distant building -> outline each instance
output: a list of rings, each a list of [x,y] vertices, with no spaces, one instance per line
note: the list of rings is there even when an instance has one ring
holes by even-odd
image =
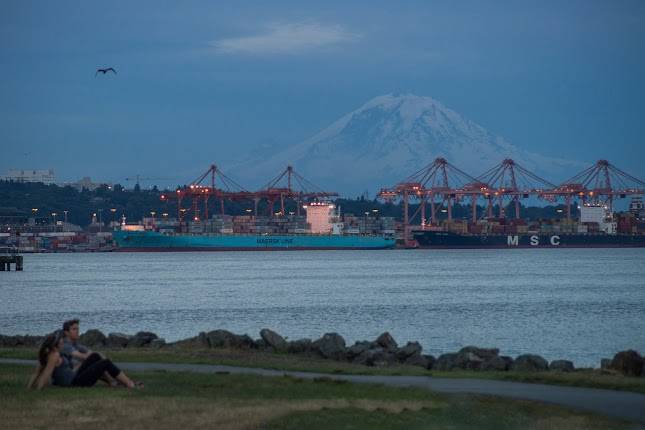
[[[55,184],[55,175],[53,169],[43,170],[26,170],[10,169],[4,179],[19,182],[33,182],[37,183],[39,182],[48,185]]]
[[[111,186],[111,184],[105,183],[96,183],[92,181],[90,177],[82,177],[79,181],[71,183],[66,184],[80,191],[84,189],[91,191],[93,191],[103,185]]]

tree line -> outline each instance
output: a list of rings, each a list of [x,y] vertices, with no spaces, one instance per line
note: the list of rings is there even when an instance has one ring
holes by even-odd
[[[138,185],[131,189],[127,189],[118,184],[113,186],[103,185],[93,190],[84,189],[79,190],[70,186],[47,185],[39,183],[0,181],[0,216],[5,223],[11,220],[26,220],[32,216],[39,223],[50,223],[55,220],[62,221],[66,210],[68,222],[82,226],[90,225],[94,214],[105,224],[113,220],[119,221],[125,215],[127,222],[135,222],[150,216],[153,211],[158,218],[168,213],[168,217],[177,217],[177,200],[161,200],[161,194],[169,190],[149,189],[141,189]],[[352,214],[358,216],[387,216],[402,220],[402,202],[386,202],[361,196],[354,198],[339,198],[333,201],[343,214]],[[564,216],[564,205],[521,205],[521,216],[531,220],[560,218]],[[254,209],[253,202],[224,201],[225,213],[229,215],[249,215]],[[470,204],[466,202],[453,204],[452,213],[454,219],[469,219],[471,214]],[[220,202],[215,199],[210,199],[208,212],[212,215],[220,213]],[[288,201],[285,206],[286,214],[297,213],[296,202]],[[269,210],[266,202],[260,202],[258,208],[259,215],[267,215]],[[448,215],[439,208],[437,213],[439,219],[445,219]],[[181,206],[190,210],[191,202],[187,198]],[[505,213],[514,215],[514,208],[509,204]],[[410,204],[410,215],[417,209],[418,204]],[[484,206],[478,206],[478,214],[484,214]],[[494,207],[494,214],[498,213],[498,206]],[[428,204],[427,217],[431,213]],[[574,207],[572,212],[575,216],[577,211]]]

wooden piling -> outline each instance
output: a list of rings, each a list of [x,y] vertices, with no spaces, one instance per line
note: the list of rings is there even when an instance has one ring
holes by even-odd
[[[23,271],[23,256],[19,255],[9,255],[7,256],[0,256],[0,271],[11,271],[11,264],[15,264],[15,271]]]

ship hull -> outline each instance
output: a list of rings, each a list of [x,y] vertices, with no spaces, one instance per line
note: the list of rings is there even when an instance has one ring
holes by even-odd
[[[113,237],[119,251],[159,252],[198,251],[242,251],[327,250],[353,250],[384,249],[393,248],[395,244],[394,239],[376,236],[344,236],[322,235],[216,235],[164,234],[156,232],[129,232],[115,231]]]
[[[443,249],[465,249],[488,248],[508,249],[517,248],[606,248],[629,247],[645,247],[645,235],[618,235],[596,234],[509,234],[483,235],[474,235],[432,231],[417,231],[412,234],[420,248]]]

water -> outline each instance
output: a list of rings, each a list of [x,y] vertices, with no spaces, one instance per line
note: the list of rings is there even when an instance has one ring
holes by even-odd
[[[169,342],[218,328],[258,338],[261,328],[271,328],[290,339],[319,337],[326,332],[339,332],[349,342],[374,338],[388,330],[400,344],[415,340],[421,343],[425,352],[436,355],[470,345],[500,348],[502,354],[538,353],[549,359],[572,359],[577,366],[599,366],[599,359],[631,347],[645,353],[645,249],[519,249],[511,250],[436,250],[174,253],[106,253],[25,255],[25,272],[0,272],[0,334],[43,334],[58,328],[63,320],[78,316],[82,329],[98,328],[106,332],[154,331]]]

